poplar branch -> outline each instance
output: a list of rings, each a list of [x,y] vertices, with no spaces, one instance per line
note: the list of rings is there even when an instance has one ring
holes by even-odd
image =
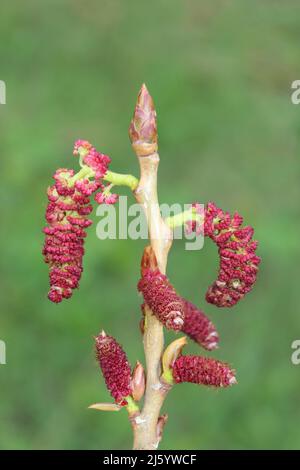
[[[159,162],[159,156],[157,152],[157,140],[156,117],[153,101],[145,85],[143,85],[139,94],[133,118],[130,126],[129,133],[133,148],[138,158],[140,167],[140,178],[138,186],[134,192],[136,200],[143,208],[147,219],[150,242],[157,258],[158,266],[162,273],[166,272],[168,253],[172,243],[172,232],[161,216],[158,200],[157,189],[157,174]],[[160,379],[161,371],[161,360],[164,344],[163,326],[146,304],[145,311],[145,326],[143,339],[147,373],[146,378],[146,388],[144,404],[140,414],[136,418],[133,425],[135,450],[152,450],[157,448],[161,437],[161,431],[158,433],[160,413],[165,397],[170,388],[167,384],[162,383]]]

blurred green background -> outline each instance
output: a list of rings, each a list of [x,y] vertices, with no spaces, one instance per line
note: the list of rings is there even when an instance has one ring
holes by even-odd
[[[135,288],[139,273],[139,261],[145,241],[97,240],[95,216],[86,244],[85,269],[80,288],[69,301],[54,306],[47,300],[48,270],[41,257],[46,191],[56,167],[75,167],[76,161],[72,156],[73,141],[79,138],[88,139],[99,149],[113,158],[112,170],[138,174],[137,163],[130,146],[127,131],[140,85],[145,81],[155,100],[158,114],[161,162],[159,176],[160,202],[212,201],[232,212],[237,209],[254,228],[263,260],[256,288],[232,310],[220,310],[204,302],[205,289],[217,274],[216,248],[208,241],[202,251],[185,251],[183,242],[175,242],[169,260],[168,274],[179,292],[204,308],[218,327],[222,346],[213,356],[230,362],[237,370],[239,385],[230,389],[216,391],[187,384],[174,387],[163,408],[169,417],[161,447],[165,449],[300,448],[300,368],[291,364],[291,341],[300,338],[299,293],[300,107],[291,104],[291,82],[300,78],[300,4],[294,0],[215,0],[155,0],[149,1],[93,0],[29,0],[2,3],[0,19],[0,78],[7,84],[7,105],[0,105],[1,197],[1,297],[0,338],[7,343],[7,365],[0,365],[0,447],[4,449],[130,449],[132,438],[125,411],[113,415],[87,410],[89,403],[108,400],[109,396],[94,357],[92,336],[102,328],[117,337],[126,350],[131,362],[144,357],[138,328],[140,299]],[[187,352],[202,353],[192,343]]]

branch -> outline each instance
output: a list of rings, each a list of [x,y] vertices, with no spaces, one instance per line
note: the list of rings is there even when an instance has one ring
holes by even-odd
[[[128,186],[133,192],[137,187],[139,182],[137,178],[132,175],[128,174],[122,174],[114,172],[108,170],[105,175],[103,179],[117,186]]]
[[[204,221],[204,217],[195,211],[194,207],[192,207],[188,209],[173,216],[168,216],[170,217],[165,218],[165,223],[172,229],[176,229],[174,228],[180,227],[186,224],[186,222],[195,221],[195,222],[200,223]]]
[[[156,116],[152,99],[145,85],[142,85],[134,115],[129,132],[133,147],[140,163],[140,180],[137,188],[134,193],[137,201],[143,207],[147,221],[151,245],[155,253],[160,271],[165,274],[166,269],[168,253],[172,243],[172,234],[170,229],[161,217],[157,193],[157,174],[159,162],[159,157],[157,150]],[[134,436],[134,449],[143,449],[152,450],[157,448],[161,437],[161,425],[160,411],[170,386],[161,382],[160,378],[161,372],[161,359],[164,343],[163,326],[152,313],[147,305],[145,311],[144,347],[147,371],[145,400],[142,411],[135,419],[133,424]]]

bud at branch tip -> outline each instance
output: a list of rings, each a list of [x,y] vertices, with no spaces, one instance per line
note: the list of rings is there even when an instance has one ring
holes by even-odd
[[[138,156],[147,156],[156,152],[157,150],[157,130],[156,113],[152,97],[151,97],[145,84],[143,84],[140,90],[137,101],[133,117],[129,129],[129,136],[134,149]]]

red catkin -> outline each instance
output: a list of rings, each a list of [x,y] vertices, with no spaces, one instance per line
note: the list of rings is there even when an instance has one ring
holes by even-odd
[[[206,296],[207,301],[219,307],[230,307],[234,305],[248,293],[252,288],[256,280],[258,270],[258,266],[261,260],[256,254],[258,242],[252,240],[254,230],[251,226],[241,227],[243,223],[243,219],[237,212],[233,216],[219,208],[214,203],[209,202],[205,208],[204,221],[204,235],[212,239],[217,246],[220,259],[219,271],[217,279],[208,289]],[[201,233],[201,226],[197,232],[197,225],[195,221],[187,221],[186,226],[187,232],[195,231],[197,234]],[[200,218],[199,204],[193,203],[194,213],[199,213]]]
[[[59,303],[65,298],[70,298],[74,289],[78,287],[83,268],[82,263],[84,252],[83,246],[86,235],[85,229],[93,223],[87,217],[92,211],[89,197],[92,193],[105,188],[101,179],[107,171],[110,158],[100,153],[87,141],[80,140],[75,143],[74,154],[81,156],[81,164],[91,168],[94,181],[87,178],[78,179],[73,182],[74,170],[62,168],[57,170],[54,175],[55,184],[48,188],[47,193],[49,202],[46,211],[46,218],[48,225],[44,230],[46,236],[43,251],[44,259],[49,266],[50,289],[48,295],[49,300],[55,303]],[[108,193],[107,198],[95,197],[98,203],[116,203],[117,197]]]
[[[96,352],[96,356],[100,366],[106,385],[112,396],[119,405],[127,405],[125,398],[131,394],[131,388],[130,384],[131,378],[131,369],[125,353],[119,343],[112,337],[105,334],[105,332],[101,332],[95,339]]]
[[[142,277],[138,284],[138,291],[142,293],[145,303],[149,306],[153,313],[165,327],[176,331],[181,330],[184,322],[184,307],[182,299],[176,292],[175,288],[171,284],[166,276],[161,273],[157,267],[151,266],[151,262],[156,265],[155,255],[149,246],[144,251],[142,262]]]
[[[258,266],[261,260],[256,254],[258,242],[252,240],[254,229],[249,226],[241,227],[243,223],[243,218],[237,212],[233,216],[219,208],[214,203],[210,202],[205,206],[204,221],[204,236],[210,237],[217,246],[220,259],[219,271],[217,279],[208,289],[206,296],[207,301],[219,307],[230,307],[234,305],[248,293],[252,288],[256,280],[258,270]],[[201,225],[192,220],[186,222],[186,230],[188,234],[192,231],[202,235],[202,230]],[[202,214],[200,205],[196,203],[192,204],[194,212],[199,214],[200,221]]]
[[[206,294],[206,300],[210,303],[214,304],[219,307],[230,307],[234,305],[250,291],[255,283],[260,259],[256,254],[257,242],[252,240],[254,231],[252,227],[248,226],[241,228],[244,219],[236,212],[232,218],[229,213],[220,209],[213,203],[208,203],[205,210],[205,217],[204,228],[205,236],[209,236],[217,245],[220,258],[220,263],[218,277],[216,281],[210,286]]]
[[[193,304],[187,300],[183,299],[185,309],[184,312],[184,324],[182,328],[182,332],[186,334],[193,340],[201,346],[207,350],[212,350],[218,348],[219,336],[214,325],[204,313],[203,311],[199,309]]]
[[[68,186],[68,182],[74,173],[73,170],[60,169],[54,174],[55,184],[48,189],[48,195],[49,203],[46,210],[46,219],[48,223],[48,227],[44,228],[45,240],[43,251],[45,262],[49,264],[50,270],[49,274],[50,282],[50,290],[47,297],[53,302],[58,303],[65,298],[71,297],[73,289],[77,288],[79,283],[82,271],[82,260],[84,252],[83,244],[86,233],[84,229],[92,223],[86,216],[92,209],[88,199],[75,187]]]
[[[188,382],[198,384],[216,387],[226,387],[237,383],[235,376],[235,371],[231,369],[229,365],[220,361],[210,358],[198,356],[182,355],[175,362],[172,369],[173,377],[175,382],[178,383]]]

